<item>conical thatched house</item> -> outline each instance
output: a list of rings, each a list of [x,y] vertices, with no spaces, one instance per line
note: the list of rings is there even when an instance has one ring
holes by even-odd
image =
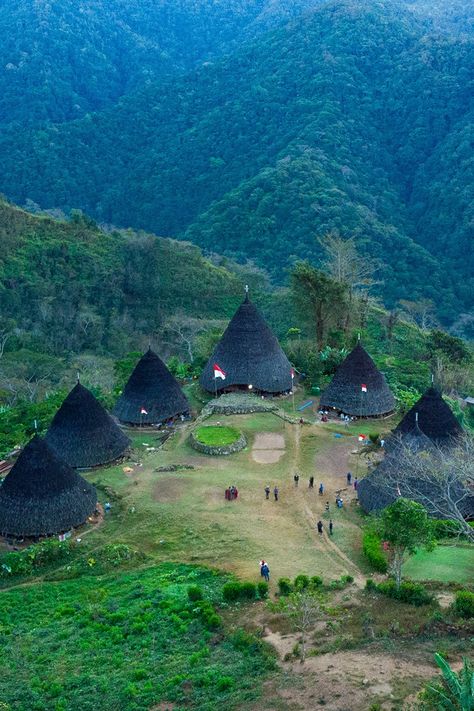
[[[45,441],[36,435],[24,449],[0,488],[0,534],[16,537],[34,537],[57,534],[83,524],[96,508],[97,499],[95,488],[58,457]]]
[[[87,468],[102,465],[115,460],[122,456],[130,444],[129,440],[111,417],[90,391],[78,382],[68,395],[57,412],[45,437],[48,444],[66,463],[75,468]]]
[[[436,449],[435,443],[423,433],[416,422],[414,428],[398,438],[398,445],[388,452],[382,462],[366,477],[359,481],[357,492],[360,505],[366,513],[379,511],[388,506],[401,496],[415,500],[426,508],[432,516],[444,518],[438,511],[443,510],[445,498],[442,492],[442,486],[435,476],[426,480],[417,478],[416,471],[410,471],[405,454],[399,457],[400,447],[411,450],[413,457],[420,456]],[[469,519],[474,516],[474,496],[470,496],[464,485],[460,482],[453,482],[450,494],[460,502],[460,509],[465,518]]]
[[[430,387],[404,417],[387,440],[387,449],[395,448],[397,440],[413,430],[417,419],[419,428],[429,439],[439,446],[446,446],[462,434],[462,428],[448,405],[443,399],[441,393],[433,387]]]
[[[359,417],[378,417],[387,415],[393,412],[395,408],[395,401],[383,375],[377,368],[373,360],[359,342],[338,368],[331,382],[321,396],[320,407],[325,408],[331,408],[348,415]]]
[[[247,292],[243,302],[235,313],[202,373],[200,381],[203,388],[211,393],[243,389],[248,390],[251,385],[254,392],[263,392],[275,394],[287,392],[292,389],[291,366],[278,341],[255,306],[250,300]],[[213,377],[215,364],[225,373],[225,379]]]
[[[133,425],[154,425],[162,423],[179,416],[189,414],[190,406],[178,383],[161,359],[150,349],[149,349],[138,362],[116,404],[113,412],[121,422]]]

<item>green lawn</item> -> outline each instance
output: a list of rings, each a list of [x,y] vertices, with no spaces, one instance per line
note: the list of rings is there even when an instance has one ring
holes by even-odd
[[[223,446],[231,444],[237,441],[240,436],[240,432],[236,428],[225,426],[203,426],[198,428],[194,431],[194,435],[197,440],[203,444],[211,446]]]
[[[404,574],[408,577],[419,580],[431,580],[445,582],[474,583],[474,546],[458,546],[453,545],[440,545],[430,552],[420,550],[404,565]]]

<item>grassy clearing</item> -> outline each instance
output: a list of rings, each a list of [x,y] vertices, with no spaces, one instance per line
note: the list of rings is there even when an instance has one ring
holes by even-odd
[[[211,446],[223,446],[231,444],[237,441],[240,436],[240,431],[232,427],[224,426],[203,426],[194,430],[194,435],[197,440],[203,444]]]
[[[404,565],[404,575],[416,580],[430,580],[444,582],[454,582],[471,584],[474,580],[474,546],[459,546],[452,544],[450,545],[439,545],[431,552],[420,550]]]
[[[211,602],[222,601],[221,589],[226,578],[211,571],[180,565],[163,565],[136,573],[120,574],[114,578],[103,577],[23,588],[3,593],[0,616],[2,657],[10,662],[3,667],[0,683],[0,698],[13,711],[94,711],[98,708],[131,711],[146,709],[164,701],[198,709],[237,708],[254,703],[259,698],[262,681],[274,664],[266,649],[252,636],[238,632],[224,633],[213,621],[210,625],[195,603],[190,603],[187,596],[187,585],[200,585]]]

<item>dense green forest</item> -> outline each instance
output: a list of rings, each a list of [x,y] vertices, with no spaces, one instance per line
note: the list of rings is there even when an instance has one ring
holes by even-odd
[[[322,251],[317,239],[333,229],[356,239],[360,252],[380,267],[375,290],[391,308],[400,300],[432,299],[443,324],[458,322],[458,331],[467,336],[472,325],[473,262],[472,215],[474,180],[472,161],[473,64],[472,14],[465,4],[413,2],[280,2],[180,3],[172,9],[152,2],[148,16],[142,3],[96,2],[90,12],[77,12],[71,3],[63,0],[53,6],[36,2],[33,11],[24,3],[8,6],[1,18],[9,37],[4,66],[19,67],[23,41],[30,46],[20,70],[3,68],[3,126],[0,137],[3,165],[0,188],[18,203],[66,210],[81,208],[101,222],[139,228],[192,241],[207,250],[263,265],[277,282],[285,283],[287,266],[299,258],[321,259]],[[32,11],[41,13],[41,21],[20,35],[18,29]],[[49,78],[37,96],[38,77],[44,70]],[[50,55],[41,49],[40,39],[51,47]],[[91,49],[101,46],[100,61]],[[14,101],[20,91],[25,100]]]

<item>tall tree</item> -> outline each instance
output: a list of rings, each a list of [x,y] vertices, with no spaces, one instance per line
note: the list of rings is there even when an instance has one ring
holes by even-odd
[[[379,533],[382,539],[388,543],[391,571],[395,579],[397,588],[399,588],[402,580],[402,568],[408,557],[415,552],[418,547],[430,547],[433,542],[432,526],[425,508],[419,503],[402,497],[382,511],[379,521]]]
[[[296,264],[291,273],[290,281],[293,299],[296,307],[302,320],[306,322],[314,332],[318,350],[322,350],[325,345],[328,331],[331,326],[339,327],[348,307],[347,292],[347,286],[336,281],[304,260]]]

